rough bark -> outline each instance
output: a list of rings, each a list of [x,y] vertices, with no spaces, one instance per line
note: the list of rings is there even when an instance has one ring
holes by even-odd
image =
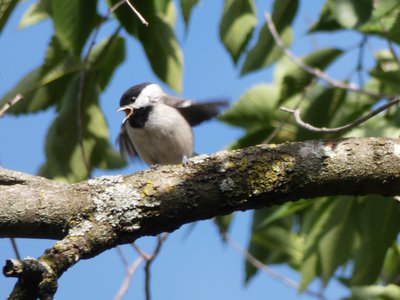
[[[89,258],[119,244],[133,241],[142,236],[174,231],[183,224],[241,210],[253,209],[311,197],[335,195],[363,195],[367,194],[400,195],[400,140],[384,138],[351,138],[347,139],[315,141],[277,145],[262,145],[235,151],[222,151],[212,156],[201,156],[191,159],[189,166],[165,166],[126,176],[100,177],[76,184],[65,184],[0,168],[0,237],[24,237],[61,239],[37,260],[8,261],[3,270],[4,275],[20,278],[10,298],[15,299],[50,299],[57,289],[57,280],[64,271],[81,259]]]

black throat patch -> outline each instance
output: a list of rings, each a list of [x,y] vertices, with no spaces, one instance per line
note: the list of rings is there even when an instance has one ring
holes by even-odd
[[[150,114],[153,109],[153,106],[148,106],[137,109],[135,109],[132,117],[130,117],[128,121],[131,127],[136,128],[143,128],[148,119]]]

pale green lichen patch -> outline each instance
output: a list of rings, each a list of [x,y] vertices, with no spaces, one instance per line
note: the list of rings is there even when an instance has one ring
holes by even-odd
[[[260,195],[258,194],[269,192],[273,190],[278,186],[282,185],[283,181],[286,177],[286,173],[292,168],[293,162],[293,158],[288,155],[281,155],[272,161],[267,159],[266,160],[262,160],[251,170],[246,178],[249,189],[249,195]]]
[[[220,164],[218,169],[218,173],[219,172],[223,173],[235,167],[235,163],[233,161],[225,159],[223,159]]]
[[[96,208],[94,215],[95,221],[108,223],[111,227],[116,228],[122,225],[126,231],[133,231],[140,228],[139,222],[141,218],[141,207],[143,207],[143,198],[140,192],[135,188],[123,182],[123,177],[119,176],[107,176],[89,180],[89,184],[94,188],[93,201]]]
[[[232,179],[228,177],[221,182],[220,186],[220,190],[223,192],[230,192],[235,189],[235,183]]]
[[[244,158],[240,159],[238,166],[239,167],[239,171],[242,172],[246,170],[248,166],[248,161],[247,157],[242,157]]]
[[[72,227],[67,234],[71,237],[86,236],[88,232],[90,232],[93,228],[94,227],[93,223],[87,220],[82,220],[84,221],[79,222],[79,226]]]

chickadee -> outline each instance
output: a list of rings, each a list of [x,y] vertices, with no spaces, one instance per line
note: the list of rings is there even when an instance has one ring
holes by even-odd
[[[120,100],[120,108],[116,111],[123,111],[126,115],[122,123],[121,131],[118,138],[121,154],[126,157],[127,156],[134,158],[138,156],[148,165],[161,164],[173,164],[186,163],[188,158],[193,157],[193,135],[192,126],[195,126],[218,115],[221,109],[228,104],[226,101],[205,102],[201,103],[183,99],[176,98],[165,93],[159,85],[152,83],[144,83],[134,86],[127,90],[122,96]]]

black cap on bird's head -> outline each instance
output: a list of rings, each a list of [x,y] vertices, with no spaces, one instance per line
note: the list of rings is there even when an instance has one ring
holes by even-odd
[[[154,100],[156,95],[158,96],[164,93],[160,86],[156,84],[146,82],[134,86],[125,91],[120,100],[120,106],[117,112],[121,111],[125,112],[125,117],[122,122],[123,124],[131,117],[132,117],[137,110],[145,107],[149,107]]]
[[[122,107],[130,104],[135,102],[135,101],[143,90],[146,87],[152,83],[145,82],[134,86],[125,91],[120,100],[120,107]]]

